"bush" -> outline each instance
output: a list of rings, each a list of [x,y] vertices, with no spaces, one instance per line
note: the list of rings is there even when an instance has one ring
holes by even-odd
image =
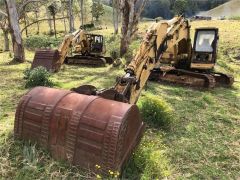
[[[43,36],[31,36],[25,39],[25,44],[26,48],[32,49],[43,48],[51,48],[58,47],[62,40],[62,39],[57,38],[57,40],[55,37]]]
[[[120,57],[120,36],[118,35],[111,35],[113,36],[109,36],[105,38],[105,41],[107,49],[106,49],[108,54],[114,59],[116,59]]]
[[[228,19],[230,20],[240,20],[240,16],[233,16]]]
[[[24,79],[26,79],[26,83],[25,87],[28,88],[39,86],[53,87],[53,83],[50,79],[51,74],[45,69],[47,68],[41,67],[37,67],[32,70],[26,69],[24,72]]]
[[[146,95],[148,96],[143,97],[139,104],[141,115],[142,113],[143,120],[149,124],[149,125],[153,125],[159,127],[163,129],[169,129],[173,121],[173,114],[172,110],[166,102],[158,97],[150,95]]]
[[[96,26],[92,23],[88,24],[86,24],[82,25],[83,28],[87,30],[88,30],[92,29]]]

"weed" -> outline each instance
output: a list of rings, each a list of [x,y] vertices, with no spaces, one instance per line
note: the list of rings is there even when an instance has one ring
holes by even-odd
[[[42,86],[51,87],[53,86],[53,82],[50,79],[51,74],[45,69],[47,68],[41,67],[37,67],[32,70],[26,69],[24,72],[24,79],[26,79],[26,83],[25,87],[28,88],[30,88],[38,86]]]

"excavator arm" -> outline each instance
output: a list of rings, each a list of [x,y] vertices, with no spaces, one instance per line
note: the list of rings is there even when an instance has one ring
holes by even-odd
[[[45,67],[47,70],[55,72],[60,70],[60,68],[64,61],[68,53],[71,46],[75,44],[78,38],[83,39],[87,36],[86,35],[83,30],[78,30],[74,32],[65,36],[64,39],[57,50],[37,50],[32,64],[32,69],[36,67],[41,66]]]
[[[78,30],[74,32],[65,36],[63,41],[59,47],[58,50],[60,55],[59,62],[60,64],[64,64],[63,63],[68,53],[70,48],[74,45],[79,37],[84,38],[85,34],[85,33],[81,31],[83,30]]]
[[[132,104],[136,104],[141,92],[145,85],[150,75],[152,69],[162,61],[162,58],[168,50],[172,52],[171,56],[176,57],[178,56],[178,46],[179,42],[184,40],[188,41],[189,37],[189,27],[188,22],[181,16],[166,22],[153,24],[149,29],[146,34],[135,57],[127,67],[125,70],[126,73],[123,77],[117,78],[117,82],[114,88],[98,92],[97,94],[106,98],[129,103]]]

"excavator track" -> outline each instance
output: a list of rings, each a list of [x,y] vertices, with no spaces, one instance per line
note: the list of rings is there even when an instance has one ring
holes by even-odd
[[[151,73],[150,77],[149,78],[150,81],[167,82],[173,83],[190,86],[192,87],[203,88],[213,88],[216,86],[216,82],[215,77],[211,74],[207,74],[189,71],[180,69],[176,69],[168,71],[169,72],[164,72],[159,69],[154,69]]]
[[[112,64],[113,62],[112,58],[108,57],[99,56],[101,57],[88,56],[76,55],[74,56],[72,56],[66,57],[65,62],[67,64],[77,64],[91,66],[105,66],[107,64]]]
[[[224,74],[222,73],[215,72],[210,74],[213,76],[214,76],[217,86],[222,86],[231,87],[233,85],[234,81],[234,77],[231,75]]]

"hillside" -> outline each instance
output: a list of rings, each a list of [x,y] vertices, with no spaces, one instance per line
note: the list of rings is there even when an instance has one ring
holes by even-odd
[[[216,17],[226,16],[227,17],[240,16],[240,0],[232,0],[228,2],[213,9],[209,11],[200,13],[200,15],[202,15]]]

